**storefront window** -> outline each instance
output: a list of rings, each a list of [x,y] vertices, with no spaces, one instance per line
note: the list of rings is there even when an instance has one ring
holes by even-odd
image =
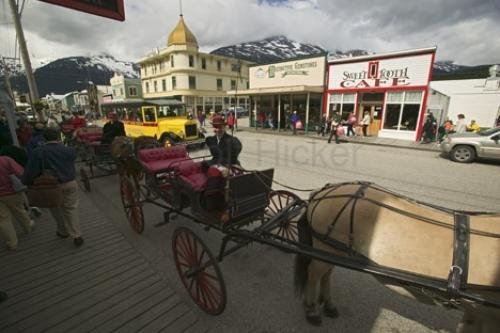
[[[338,111],[344,121],[347,119],[349,114],[355,110],[356,94],[354,93],[348,93],[344,94],[339,93],[339,94],[330,94],[330,100],[329,115],[332,116],[333,112]]]
[[[415,131],[417,126],[418,118],[420,110],[422,97],[422,91],[406,91],[404,92],[391,92],[387,93],[387,102],[383,128],[386,129],[406,131]]]
[[[384,129],[397,129],[399,121],[399,117],[401,109],[401,104],[387,104],[386,107],[384,126]]]

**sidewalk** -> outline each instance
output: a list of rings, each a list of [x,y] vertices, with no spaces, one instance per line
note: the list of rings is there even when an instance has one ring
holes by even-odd
[[[404,140],[385,138],[381,138],[374,136],[365,137],[351,136],[349,137],[345,136],[341,138],[341,142],[346,142],[360,144],[384,146],[398,148],[413,149],[418,150],[439,152],[440,150],[439,144],[436,142],[425,144],[419,142]],[[267,128],[260,128],[256,129],[253,127],[244,126],[243,124],[238,127],[238,131],[255,132],[253,133],[287,136],[292,136],[292,131],[274,130]],[[318,135],[314,132],[310,132],[306,134],[302,131],[298,131],[297,137],[305,137],[309,139],[314,139],[328,141],[328,136],[324,136]]]
[[[4,246],[0,246],[0,289],[8,294],[9,298],[0,304],[0,332],[86,332],[90,331],[107,332],[117,330],[123,332],[156,332],[160,331],[177,332],[205,332],[206,328],[190,306],[184,303],[176,290],[171,287],[132,246],[112,223],[104,217],[85,194],[80,190],[80,220],[85,243],[79,248],[74,247],[71,239],[58,239],[55,234],[55,223],[46,209],[32,233],[20,236],[18,251],[7,251]]]

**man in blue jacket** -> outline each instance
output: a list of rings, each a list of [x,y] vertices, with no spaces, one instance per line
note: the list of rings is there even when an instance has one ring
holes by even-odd
[[[57,177],[63,192],[63,202],[57,207],[50,208],[51,213],[57,224],[57,230],[56,235],[61,238],[72,237],[76,247],[83,245],[83,239],[81,236],[78,213],[78,188],[75,169],[76,152],[73,148],[65,146],[60,142],[61,135],[59,130],[52,128],[44,128],[43,135],[46,143],[44,145],[37,147],[29,158],[24,172],[23,179],[24,183],[30,185],[41,174],[43,169],[48,170]]]

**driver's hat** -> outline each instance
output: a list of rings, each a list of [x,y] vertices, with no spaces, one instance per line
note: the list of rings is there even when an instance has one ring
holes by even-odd
[[[212,120],[212,126],[215,127],[222,127],[226,125],[226,123],[223,117],[216,115],[218,116],[214,116]]]

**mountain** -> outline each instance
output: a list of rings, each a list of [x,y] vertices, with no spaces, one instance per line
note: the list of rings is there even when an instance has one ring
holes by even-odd
[[[109,55],[103,54],[98,56],[86,57],[81,56],[62,58],[54,61],[34,70],[35,79],[38,87],[40,96],[44,96],[51,93],[60,94],[64,94],[71,91],[86,89],[87,82],[91,81],[97,85],[109,85],[109,81],[116,71],[127,77],[139,78],[139,66],[130,62],[120,61]],[[20,91],[28,91],[26,80],[23,74],[19,73],[12,76],[11,82],[14,89]]]
[[[268,63],[278,61],[285,59],[294,58],[316,54],[325,54],[328,52],[321,47],[310,44],[293,41],[283,36],[277,36],[264,39],[259,41],[247,42],[235,45],[219,48],[209,53],[219,55],[237,58],[257,63]]]

